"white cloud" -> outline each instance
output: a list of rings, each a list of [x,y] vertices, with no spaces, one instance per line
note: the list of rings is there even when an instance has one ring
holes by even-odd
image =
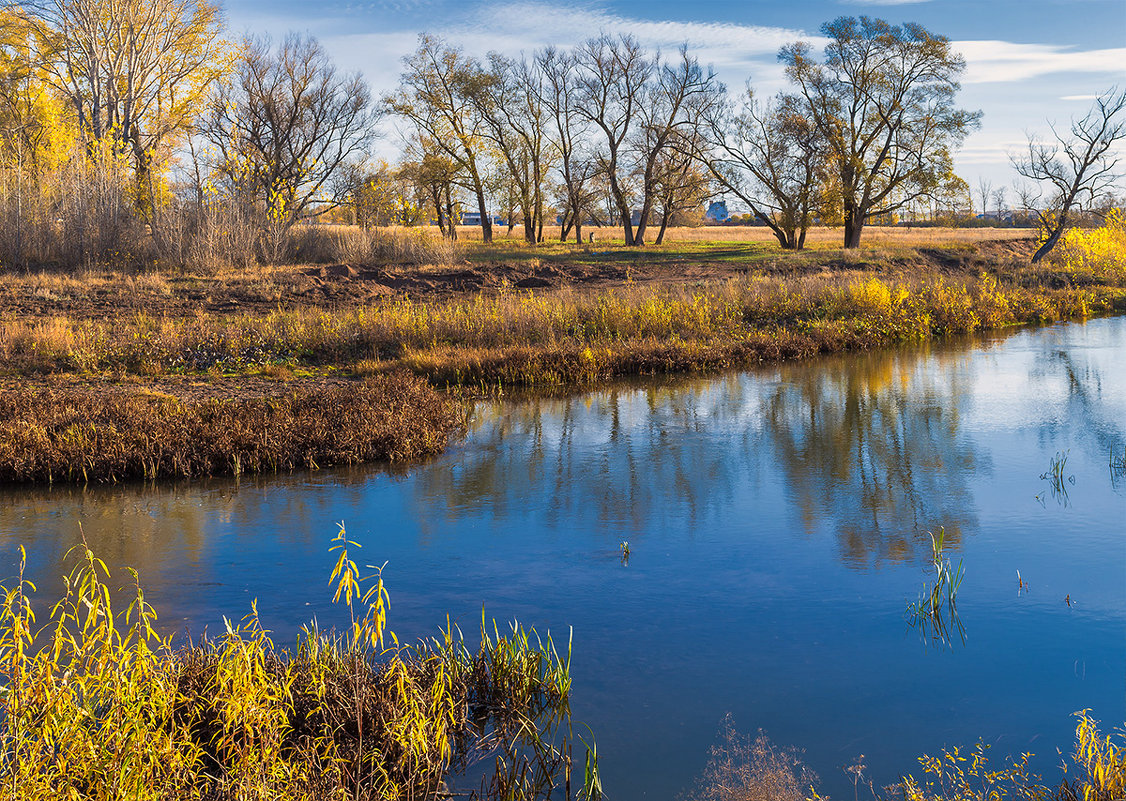
[[[1065,72],[1122,74],[1123,66],[1126,62],[1126,48],[1112,48],[1092,50],[1078,50],[1073,47],[1058,45],[1019,43],[994,40],[971,40],[952,43],[955,49],[963,54],[967,62],[967,69],[963,83],[1012,82],[1023,81],[1049,74]]]
[[[782,73],[775,56],[781,46],[799,39],[811,39],[803,31],[778,27],[752,26],[723,23],[680,22],[626,18],[599,8],[554,5],[543,3],[516,2],[476,7],[470,15],[444,25],[431,26],[427,29],[479,56],[493,50],[514,54],[552,44],[567,47],[604,31],[631,33],[649,47],[672,52],[685,41],[703,64],[712,64],[728,80],[738,84],[753,73],[757,83],[760,78],[780,85]],[[398,73],[398,59],[414,48],[415,34],[411,33],[361,33],[349,35],[329,35],[322,38],[341,61],[363,69],[370,79],[378,82],[388,63],[394,62],[393,75]]]
[[[1065,101],[1094,101],[1099,95],[1089,94],[1086,95],[1070,95],[1062,96],[1058,99]]]

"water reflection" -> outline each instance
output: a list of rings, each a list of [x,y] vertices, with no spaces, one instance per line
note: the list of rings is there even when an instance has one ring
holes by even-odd
[[[963,353],[915,351],[861,355],[850,360],[836,359],[817,372],[799,365],[787,370],[768,400],[769,443],[804,521],[830,518],[835,524],[842,559],[852,567],[915,558],[918,547],[927,545],[927,530],[944,526],[949,546],[956,547],[975,521],[970,483],[989,479],[988,457],[980,458],[960,426],[973,371]]]
[[[849,356],[749,373],[640,388],[614,388],[577,398],[536,400],[513,407],[483,406],[479,411],[473,447],[448,469],[424,472],[418,484],[419,497],[439,500],[450,519],[469,509],[485,509],[499,518],[531,503],[543,503],[552,526],[582,518],[594,527],[638,537],[666,525],[665,511],[673,505],[693,529],[734,499],[779,478],[807,533],[830,524],[838,539],[841,558],[854,567],[913,558],[927,542],[926,529],[944,525],[953,546],[974,523],[970,483],[988,477],[988,458],[981,459],[959,426],[972,371],[963,352],[914,350]]]
[[[968,407],[981,402],[981,366],[964,344],[952,345],[850,355],[726,376],[617,386],[578,397],[533,399],[514,404],[480,404],[469,444],[410,475],[399,470],[391,479],[408,476],[422,544],[431,542],[447,524],[474,510],[501,520],[530,507],[539,508],[548,527],[583,525],[606,534],[606,549],[673,526],[696,532],[742,497],[761,496],[763,503],[784,503],[805,535],[831,531],[843,562],[854,569],[912,560],[926,554],[927,532],[943,526],[954,549],[977,524],[973,487],[991,479],[991,457],[962,427]],[[251,480],[88,488],[6,489],[0,509],[0,548],[18,540],[28,526],[34,529],[38,547],[60,556],[82,537],[109,563],[135,565],[144,576],[158,573],[171,550],[185,574],[210,560],[212,531],[221,528],[250,533],[265,520],[285,520],[285,538],[320,543],[333,520],[316,498],[291,492],[292,484],[354,488],[343,496],[360,514],[372,468]],[[1042,331],[1031,339],[1031,359],[1011,415],[1036,419],[1027,406],[1055,398],[1055,408],[1038,423],[1044,445],[1051,445],[1051,420],[1066,419],[1095,447],[1112,453],[1123,448],[1122,428],[1107,397],[1119,388],[1106,374],[1106,365],[1073,328]],[[1098,347],[1111,353],[1123,347],[1124,325],[1099,334]],[[1050,496],[1065,507],[1069,501],[1067,483],[1050,479]]]

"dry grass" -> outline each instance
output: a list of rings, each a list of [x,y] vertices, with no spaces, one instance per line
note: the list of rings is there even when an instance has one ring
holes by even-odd
[[[448,266],[462,261],[464,249],[459,243],[442,237],[436,227],[413,228],[395,227],[372,229],[341,225],[307,225],[294,228],[290,235],[290,246],[294,261],[298,263],[338,263],[431,265]]]
[[[722,368],[766,359],[797,358],[830,351],[869,348],[900,341],[1085,316],[1126,308],[1126,282],[1072,284],[1048,265],[1035,271],[953,277],[927,271],[875,275],[858,270],[797,277],[752,275],[699,286],[629,285],[599,292],[570,289],[541,293],[517,290],[430,303],[400,296],[365,307],[328,312],[316,309],[171,318],[138,315],[122,320],[20,319],[0,324],[0,360],[10,372],[130,373],[152,375],[214,371],[248,373],[302,366],[343,366],[368,375],[406,367],[438,384],[475,386],[578,384],[618,375]]]
[[[0,481],[109,481],[267,472],[381,460],[400,461],[433,455],[443,449],[449,436],[465,423],[461,406],[414,376],[397,373],[346,385],[293,391],[273,397],[230,400],[183,400],[165,393],[116,391],[102,385],[61,389],[21,388],[0,393]]]
[[[863,232],[862,248],[883,246],[920,247],[978,243],[988,241],[1025,239],[1036,235],[1031,229],[995,228],[895,227],[867,226]],[[766,226],[700,226],[696,227],[672,227],[667,230],[663,247],[674,246],[679,243],[760,243],[777,245],[777,240]],[[809,248],[841,248],[843,240],[843,228],[817,227],[809,230],[806,241]],[[624,244],[623,233],[619,227],[584,228],[584,233],[593,232],[596,244]],[[523,242],[523,226],[516,226],[510,233],[504,226],[494,226],[494,240]],[[470,243],[481,241],[481,228],[477,226],[458,226],[459,241]],[[558,243],[558,227],[547,227],[545,231],[545,244]],[[655,246],[648,244],[642,250],[652,250]]]
[[[954,746],[934,756],[924,755],[918,759],[923,774],[921,779],[908,775],[885,787],[879,787],[868,774],[863,755],[842,769],[854,786],[854,799],[863,796],[871,801],[1120,801],[1126,788],[1126,742],[1121,730],[1107,736],[1100,732],[1088,709],[1076,713],[1076,747],[1070,759],[1062,764],[1062,777],[1054,787],[1029,771],[1030,752],[1014,756],[998,764],[991,761],[990,746],[980,742],[969,748]],[[715,745],[710,748],[706,767],[691,790],[679,796],[684,801],[830,801],[816,791],[817,776],[803,764],[799,750],[778,748],[760,731],[754,739],[736,731],[728,714]]]
[[[741,734],[735,729],[732,717],[728,715],[721,730],[719,740],[710,748],[706,767],[693,789],[680,797],[680,801],[806,801],[817,782],[817,776],[802,762],[799,751],[793,748],[783,749],[776,746],[760,731],[754,739]]]

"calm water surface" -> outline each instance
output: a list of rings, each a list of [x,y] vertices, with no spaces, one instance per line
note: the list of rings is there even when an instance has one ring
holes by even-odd
[[[1126,476],[1109,468],[1109,455],[1126,447],[1126,317],[1026,331],[995,340],[848,356],[718,377],[620,386],[569,399],[483,405],[469,437],[437,460],[394,474],[381,469],[328,471],[251,481],[96,489],[0,490],[0,573],[12,574],[22,544],[43,597],[55,597],[64,554],[82,531],[109,565],[135,565],[168,629],[219,630],[223,615],[239,617],[256,597],[263,620],[284,643],[314,614],[323,623],[342,619],[327,601],[328,541],[342,519],[369,563],[387,563],[392,628],[404,639],[433,633],[448,613],[473,632],[482,613],[574,636],[574,713],[596,733],[607,789],[614,799],[672,798],[698,775],[725,713],[746,733],[761,728],[777,743],[802,746],[827,791],[840,799],[854,792],[841,768],[862,754],[878,783],[916,769],[915,756],[983,738],[1000,754],[1031,750],[1045,771],[1071,746],[1073,712],[1088,707],[1107,724],[1126,720]],[[904,611],[928,575],[929,536],[939,525],[946,529],[951,558],[966,565],[958,603],[966,642],[930,644],[906,624]],[[1056,452],[1067,452],[1065,497],[1041,479]],[[621,540],[631,543],[628,567],[617,558]],[[1017,570],[1030,587],[1018,593]]]

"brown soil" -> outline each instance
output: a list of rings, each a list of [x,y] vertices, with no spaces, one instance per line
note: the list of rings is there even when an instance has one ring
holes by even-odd
[[[138,314],[189,316],[202,313],[264,312],[279,308],[349,308],[400,295],[420,299],[439,299],[509,288],[544,290],[568,287],[602,288],[634,283],[696,284],[717,281],[753,273],[790,275],[860,270],[893,271],[922,265],[946,273],[976,273],[995,265],[1027,259],[1035,243],[1028,239],[1009,239],[943,247],[860,251],[847,255],[840,251],[812,251],[770,259],[752,243],[714,246],[699,252],[598,250],[595,246],[569,256],[523,261],[468,262],[452,267],[342,264],[264,269],[218,276],[142,275],[130,282],[118,274],[92,273],[76,278],[48,273],[0,276],[0,321],[5,317],[64,315],[73,318],[113,317]]]

